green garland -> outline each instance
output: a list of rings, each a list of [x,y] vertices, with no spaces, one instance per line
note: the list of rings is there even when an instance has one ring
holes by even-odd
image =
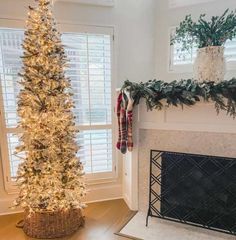
[[[124,82],[121,90],[125,90],[129,92],[134,100],[134,105],[139,104],[141,98],[145,99],[148,110],[156,109],[161,110],[165,106],[180,106],[183,108],[184,105],[189,106],[193,106],[202,99],[205,101],[211,101],[215,103],[215,107],[218,114],[222,110],[226,111],[228,115],[236,117],[236,78],[232,78],[231,80],[227,81],[223,81],[219,83],[209,82],[205,82],[199,83],[196,81],[191,79],[178,81],[173,81],[169,83],[159,80],[151,80],[145,83],[133,83],[128,80]]]

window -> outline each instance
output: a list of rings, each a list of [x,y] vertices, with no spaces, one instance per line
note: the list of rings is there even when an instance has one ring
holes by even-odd
[[[111,70],[112,58],[112,38],[110,34],[93,33],[63,33],[62,40],[69,61],[66,75],[70,78],[74,93],[74,99],[76,107],[74,111],[80,132],[77,139],[78,143],[81,147],[79,154],[81,160],[84,164],[86,173],[93,178],[111,178],[114,174],[114,155],[112,139],[112,94]],[[18,119],[17,114],[17,97],[19,90],[19,86],[16,82],[19,80],[18,73],[20,72],[22,65],[20,57],[23,53],[21,46],[24,36],[24,31],[15,29],[2,29],[0,31],[0,63],[1,85],[1,99],[0,103],[1,111],[1,149],[2,157],[5,161],[7,170],[5,175],[8,182],[14,182],[17,173],[18,165],[22,160],[22,156],[14,156],[14,150],[19,142],[18,138],[15,133],[20,130],[16,128]]]
[[[82,130],[78,138],[78,142],[81,147],[80,154],[81,160],[85,165],[85,170],[87,173],[112,172],[112,141],[111,88],[111,35],[86,34],[66,33],[62,35],[62,39],[69,61],[69,67],[67,71],[67,74],[71,81],[74,92],[74,99],[76,106],[74,112],[77,118],[77,123],[80,129]]]
[[[1,105],[1,113],[2,118],[1,131],[1,147],[2,159],[9,161],[9,167],[5,170],[9,172],[5,174],[8,180],[14,179],[16,176],[18,165],[21,162],[20,158],[14,155],[14,150],[18,143],[18,139],[15,134],[17,131],[16,127],[17,125],[16,98],[19,91],[19,87],[17,83],[18,79],[18,73],[22,66],[20,56],[23,54],[21,46],[23,39],[23,30],[16,30],[0,29],[0,63],[1,85],[1,93],[2,98]]]
[[[177,43],[170,47],[171,48],[170,55],[170,71],[174,71],[179,72],[177,71],[186,72],[191,72],[193,69],[193,65],[195,57],[196,59],[197,53],[197,47],[193,46],[191,50],[187,51],[187,50],[182,52],[181,50],[182,46],[181,43]],[[231,40],[233,41],[227,41],[225,45],[225,55],[228,67],[228,69],[231,69],[231,66],[235,68],[236,58],[236,39]],[[173,33],[175,31],[172,31],[172,35]]]

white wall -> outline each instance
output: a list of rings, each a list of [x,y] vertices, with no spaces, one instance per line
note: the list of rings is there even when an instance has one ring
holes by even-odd
[[[226,118],[224,111],[221,115],[217,116],[213,106],[205,105],[206,104],[196,106],[191,109],[187,108],[182,113],[181,108],[173,108],[169,111],[160,111],[156,110],[147,113],[144,103],[139,109],[139,113],[134,118],[134,124],[136,124],[133,135],[137,136],[133,140],[136,142],[134,151],[128,163],[132,163],[131,173],[125,177],[127,180],[126,188],[131,187],[132,193],[130,202],[134,202],[133,207],[136,208],[138,201],[138,188],[133,189],[132,186],[136,186],[144,183],[144,189],[147,190],[147,178],[140,174],[137,180],[138,170],[143,173],[144,167],[147,167],[148,156],[150,148],[157,149],[161,149],[164,143],[159,137],[161,144],[154,145],[152,137],[158,137],[159,130],[165,130],[162,135],[167,136],[167,130],[180,130],[183,135],[195,135],[201,131],[205,132],[202,138],[211,136],[207,132],[214,132],[221,131],[222,139],[233,137],[232,143],[235,143],[235,135],[229,135],[230,131],[235,133],[235,120]],[[187,14],[192,14],[193,18],[197,19],[201,13],[205,13],[209,16],[216,15],[221,15],[227,8],[236,9],[235,0],[205,0],[210,2],[206,3],[196,4],[200,2],[196,0],[178,0],[175,2],[184,2],[187,6],[179,8],[169,8],[169,0],[157,0],[155,32],[156,32],[155,43],[155,73],[153,77],[166,81],[179,80],[182,78],[192,78],[194,74],[188,73],[171,73],[168,71],[169,61],[169,54],[170,50],[169,41],[170,28],[179,24]],[[227,78],[235,76],[236,71],[232,71],[227,74]],[[147,129],[150,131],[145,138],[142,134],[143,129]],[[181,146],[183,142],[175,139],[179,144]],[[130,168],[130,164],[126,164],[128,169]],[[140,190],[139,195],[144,193]],[[224,141],[218,143],[223,145]],[[147,156],[142,156],[145,152]],[[213,142],[218,140],[214,139]],[[147,203],[145,199],[145,204]]]
[[[155,18],[156,0],[117,0],[114,7],[102,7],[66,2],[56,2],[54,12],[58,22],[71,22],[81,24],[87,24],[103,26],[114,26],[115,30],[117,49],[117,87],[121,86],[122,82],[128,78],[133,81],[145,81],[145,80],[153,77],[154,71],[154,67],[153,63],[154,57],[154,40]],[[27,6],[35,1],[31,0],[0,0],[0,18],[4,17],[12,19],[25,19],[27,14]]]
[[[155,10],[156,0],[117,0],[115,7],[100,7],[71,3],[67,3],[59,2],[55,4],[54,12],[58,22],[69,22],[79,24],[102,26],[114,26],[115,30],[115,46],[116,60],[115,64],[116,86],[120,87],[123,81],[128,78],[133,81],[145,81],[154,76],[154,46]],[[96,185],[90,186],[91,192],[87,201],[93,201],[110,198],[122,197],[122,174],[120,170],[119,176],[117,181],[113,183]],[[0,18],[13,19],[25,19],[27,14],[27,6],[35,1],[25,0],[0,0]],[[8,206],[16,195],[8,195],[4,189],[2,171],[2,167],[0,164],[0,214],[9,211]],[[122,168],[120,160],[119,162],[119,169]]]
[[[192,77],[194,75],[190,73],[184,74],[172,73],[168,72],[169,56],[169,31],[170,27],[176,26],[184,19],[187,14],[192,14],[193,18],[197,19],[201,13],[206,13],[210,17],[214,15],[222,15],[224,11],[228,8],[234,10],[236,7],[235,0],[214,0],[210,2],[206,3],[202,3],[178,8],[169,8],[168,4],[168,0],[158,0],[157,7],[156,30],[156,52],[155,73],[156,77],[167,81],[184,78]],[[227,74],[226,78],[235,76],[236,71],[232,71]],[[184,2],[195,2],[196,4],[197,1],[188,0],[190,1],[181,1]]]
[[[156,0],[117,0],[114,8],[89,6],[70,3],[56,3],[55,8],[56,17],[62,21],[70,21],[96,25],[107,25],[115,27],[115,34],[117,47],[116,51],[117,55],[117,87],[121,86],[123,81],[128,78],[133,81],[144,81],[153,77],[154,71],[153,61],[154,59],[154,39],[155,35],[153,30],[155,22],[155,10]]]

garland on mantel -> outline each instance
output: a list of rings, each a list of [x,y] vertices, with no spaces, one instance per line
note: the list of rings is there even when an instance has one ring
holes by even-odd
[[[158,109],[159,110],[166,106],[168,107],[172,105],[177,107],[192,106],[201,100],[214,102],[217,113],[223,110],[227,112],[227,114],[235,118],[236,116],[236,78],[232,78],[231,80],[218,83],[212,82],[204,82],[200,83],[194,80],[190,79],[178,81],[173,81],[169,83],[159,80],[151,80],[145,83],[134,83],[127,80],[124,83],[119,94],[117,102],[117,114],[119,130],[118,140],[116,146],[124,155],[127,151],[132,151],[133,147],[132,130],[132,112],[133,106],[138,105],[141,98],[145,99],[148,110]]]
[[[215,108],[218,114],[222,110],[226,111],[229,116],[236,117],[236,78],[231,78],[233,79],[227,81],[223,81],[219,83],[211,82],[204,82],[200,83],[194,80],[190,79],[178,81],[173,81],[169,83],[159,80],[151,80],[145,83],[135,83],[128,80],[125,81],[121,89],[122,92],[128,92],[134,101],[134,105],[139,104],[141,98],[145,99],[148,111],[149,110],[157,109],[160,110],[165,106],[181,106],[183,109],[183,106],[193,106],[198,102],[202,100],[207,101],[211,101],[215,103]]]

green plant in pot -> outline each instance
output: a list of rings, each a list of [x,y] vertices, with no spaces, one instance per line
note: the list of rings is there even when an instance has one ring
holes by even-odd
[[[198,20],[195,23],[190,15],[187,15],[185,18],[176,29],[175,34],[171,38],[171,45],[178,43],[182,43],[182,51],[191,50],[193,46],[197,46],[198,50],[196,59],[194,65],[194,77],[199,81],[213,81],[218,82],[224,80],[225,71],[225,67],[224,46],[227,40],[231,40],[236,37],[236,11],[231,11],[227,9],[222,16],[213,16],[210,20],[206,20],[206,14],[201,14]]]

